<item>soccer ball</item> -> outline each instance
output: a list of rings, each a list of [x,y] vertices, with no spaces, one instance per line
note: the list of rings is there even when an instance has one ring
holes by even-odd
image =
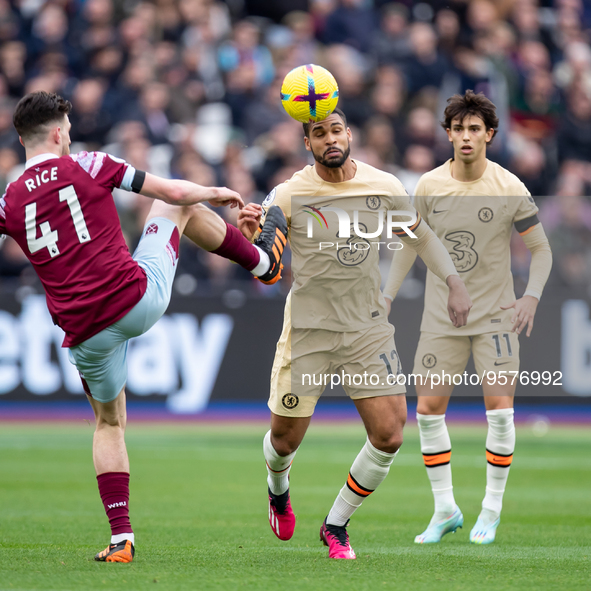
[[[281,101],[287,113],[293,118],[303,123],[321,121],[330,115],[337,106],[339,94],[337,82],[331,73],[323,67],[311,64],[306,64],[293,69],[286,76],[281,87]]]

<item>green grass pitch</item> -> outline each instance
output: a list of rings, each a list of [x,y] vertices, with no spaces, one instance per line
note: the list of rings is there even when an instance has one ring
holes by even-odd
[[[446,590],[591,589],[591,429],[581,427],[553,428],[541,439],[525,426],[517,426],[518,442],[496,543],[486,547],[470,546],[467,537],[478,513],[485,487],[484,427],[451,426],[455,495],[465,517],[465,528],[432,546],[415,546],[413,537],[423,530],[431,516],[432,499],[420,454],[416,426],[406,428],[406,441],[385,482],[353,517],[349,530],[357,561],[330,561],[317,533],[365,437],[361,425],[312,425],[291,471],[292,499],[298,522],[293,540],[281,543],[272,533],[267,522],[266,472],[262,455],[262,438],[267,426],[233,424],[129,425],[127,438],[132,468],[131,516],[137,543],[136,559],[131,565],[95,563],[92,556],[109,542],[109,530],[97,489],[91,461],[92,426],[85,424],[0,425],[0,589],[71,590],[118,589],[126,590],[265,589]]]

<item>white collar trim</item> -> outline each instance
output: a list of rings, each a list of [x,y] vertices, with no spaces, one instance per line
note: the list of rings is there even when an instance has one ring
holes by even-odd
[[[51,159],[58,159],[59,156],[49,153],[44,153],[36,156],[28,160],[25,165],[25,170],[30,168],[41,163]]]

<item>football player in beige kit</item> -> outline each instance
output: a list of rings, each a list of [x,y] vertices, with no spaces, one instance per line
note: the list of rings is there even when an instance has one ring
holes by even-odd
[[[417,415],[423,456],[435,500],[435,512],[426,530],[415,538],[415,543],[437,543],[444,535],[463,526],[463,515],[454,500],[451,471],[451,444],[445,421],[445,413],[454,386],[450,378],[442,379],[443,372],[450,376],[463,373],[471,352],[479,376],[497,376],[482,381],[488,428],[486,444],[487,484],[481,512],[470,534],[470,542],[480,544],[493,543],[500,520],[503,495],[515,445],[513,400],[519,361],[519,334],[524,331],[530,336],[538,303],[551,268],[552,258],[547,238],[537,216],[538,209],[525,186],[516,176],[486,158],[486,146],[493,140],[498,124],[494,104],[483,95],[467,90],[464,96],[456,95],[449,99],[442,123],[454,148],[454,157],[421,178],[416,188],[415,207],[447,248],[474,303],[467,326],[455,327],[446,324],[444,284],[432,273],[428,271],[420,339],[415,358],[413,374],[437,376],[438,383],[432,384],[430,379],[416,386],[418,398]],[[532,254],[529,280],[524,296],[516,300],[511,272],[510,241],[513,225]],[[410,249],[404,249],[394,255],[384,295],[388,299],[394,299],[404,278],[414,263],[415,255]]]
[[[302,374],[321,375],[342,373],[359,376],[366,372],[380,377],[375,384],[343,384],[347,393],[353,400],[367,430],[367,441],[351,467],[348,477],[320,531],[321,539],[329,548],[329,558],[354,559],[355,555],[349,543],[346,527],[353,513],[384,479],[402,442],[402,431],[406,418],[405,387],[387,382],[400,371],[393,337],[394,329],[387,321],[386,304],[380,292],[379,254],[376,247],[347,249],[348,240],[337,238],[335,207],[358,212],[360,227],[376,228],[376,211],[409,211],[415,216],[409,228],[417,238],[411,238],[403,231],[396,231],[404,245],[420,255],[449,291],[449,317],[456,327],[465,324],[471,302],[445,248],[416,213],[401,183],[392,175],[350,158],[351,132],[342,111],[338,110],[323,121],[304,125],[305,145],[315,158],[315,165],[306,167],[270,193],[262,206],[278,205],[286,215],[292,252],[293,286],[286,303],[284,326],[277,348],[271,379],[271,429],[264,438],[264,453],[268,468],[269,518],[274,534],[286,541],[293,535],[295,520],[289,497],[289,471],[297,450],[306,432],[317,401],[325,386],[304,381]],[[261,218],[261,208],[251,204],[240,213],[238,225],[247,237],[253,236]],[[307,236],[309,218],[314,226],[313,240]],[[318,246],[338,242],[340,247]],[[319,223],[325,215],[327,224]]]

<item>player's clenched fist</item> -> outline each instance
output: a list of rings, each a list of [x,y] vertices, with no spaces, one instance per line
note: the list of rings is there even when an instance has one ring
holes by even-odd
[[[254,203],[249,203],[239,212],[237,225],[242,234],[250,241],[259,227],[263,211],[261,205]]]
[[[446,281],[449,288],[448,305],[448,311],[450,319],[455,327],[466,326],[469,312],[473,304],[463,281],[456,275],[450,275]]]

